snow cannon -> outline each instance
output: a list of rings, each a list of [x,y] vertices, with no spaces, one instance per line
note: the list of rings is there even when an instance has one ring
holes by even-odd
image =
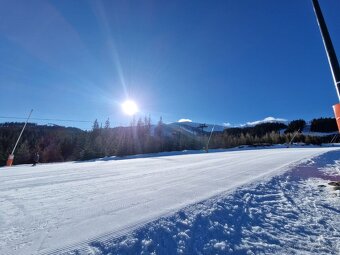
[[[12,166],[14,158],[14,153],[21,137],[24,131],[29,119],[30,119],[30,117],[33,111],[33,108],[30,112],[30,113],[21,131],[19,136],[11,153],[8,158],[7,163],[6,161],[6,166]]]
[[[328,60],[332,74],[334,83],[337,93],[340,102],[340,69],[336,54],[325,22],[321,9],[319,5],[318,0],[312,0],[314,10],[316,17],[320,30]],[[340,132],[340,104],[334,104],[333,107],[334,112],[339,132]]]

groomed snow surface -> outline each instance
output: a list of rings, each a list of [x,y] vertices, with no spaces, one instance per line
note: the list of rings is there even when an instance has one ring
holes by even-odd
[[[338,191],[333,191],[327,184],[327,178],[339,178],[333,176],[340,167],[338,148],[321,148],[285,148],[220,152],[204,154],[181,155],[120,160],[104,160],[40,165],[36,167],[22,166],[0,169],[0,254],[186,254],[340,254],[340,207]]]

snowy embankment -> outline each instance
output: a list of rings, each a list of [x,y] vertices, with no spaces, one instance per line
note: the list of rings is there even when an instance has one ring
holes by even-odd
[[[260,252],[263,247],[277,250],[283,240],[287,247],[301,227],[294,225],[296,216],[293,206],[298,207],[300,202],[296,203],[283,191],[287,189],[283,185],[291,185],[281,177],[276,177],[270,181],[268,185],[263,184],[236,189],[246,184],[261,180],[265,180],[286,170],[295,163],[335,149],[336,148],[288,148],[222,152],[216,153],[119,160],[72,163],[48,164],[35,167],[23,166],[0,169],[0,254],[25,254],[60,253],[75,250],[100,254],[153,252],[162,253],[159,249],[163,247],[169,252],[186,253],[199,252],[252,251],[249,247],[258,246]],[[282,225],[282,240],[277,240],[274,229]],[[278,224],[286,220],[287,214],[293,225]],[[308,229],[300,234],[306,236],[312,230]],[[302,185],[300,197],[306,197]],[[310,227],[310,221],[301,221]],[[255,239],[252,234],[257,231],[258,235]],[[273,203],[284,204],[275,207]],[[299,189],[300,182],[295,183]],[[210,199],[219,194],[224,195]],[[266,240],[272,241],[268,246]]]

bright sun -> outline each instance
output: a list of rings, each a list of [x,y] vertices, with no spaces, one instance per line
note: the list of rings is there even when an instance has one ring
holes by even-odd
[[[128,100],[126,101],[121,105],[122,107],[123,112],[129,115],[133,115],[138,112],[138,108],[137,104],[133,101],[132,100]]]

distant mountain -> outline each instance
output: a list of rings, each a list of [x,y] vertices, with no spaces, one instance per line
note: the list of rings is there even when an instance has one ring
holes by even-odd
[[[253,121],[251,122],[247,122],[246,124],[242,125],[239,126],[243,127],[250,127],[265,123],[284,123],[282,124],[288,125],[289,121],[285,119],[280,118],[268,117],[267,117],[262,120]]]
[[[242,124],[234,126],[227,126],[211,124],[203,123],[192,122],[188,120],[189,121],[181,121],[168,124],[169,125],[175,125],[187,130],[190,132],[202,132],[202,130],[202,129],[198,127],[202,124],[206,124],[207,126],[203,131],[206,132],[210,133],[212,129],[214,126],[214,132],[222,132],[226,129],[231,128],[253,127],[254,126],[265,123],[282,123],[286,125],[290,122],[286,119],[270,117],[263,118],[265,119],[244,123],[246,124]]]

